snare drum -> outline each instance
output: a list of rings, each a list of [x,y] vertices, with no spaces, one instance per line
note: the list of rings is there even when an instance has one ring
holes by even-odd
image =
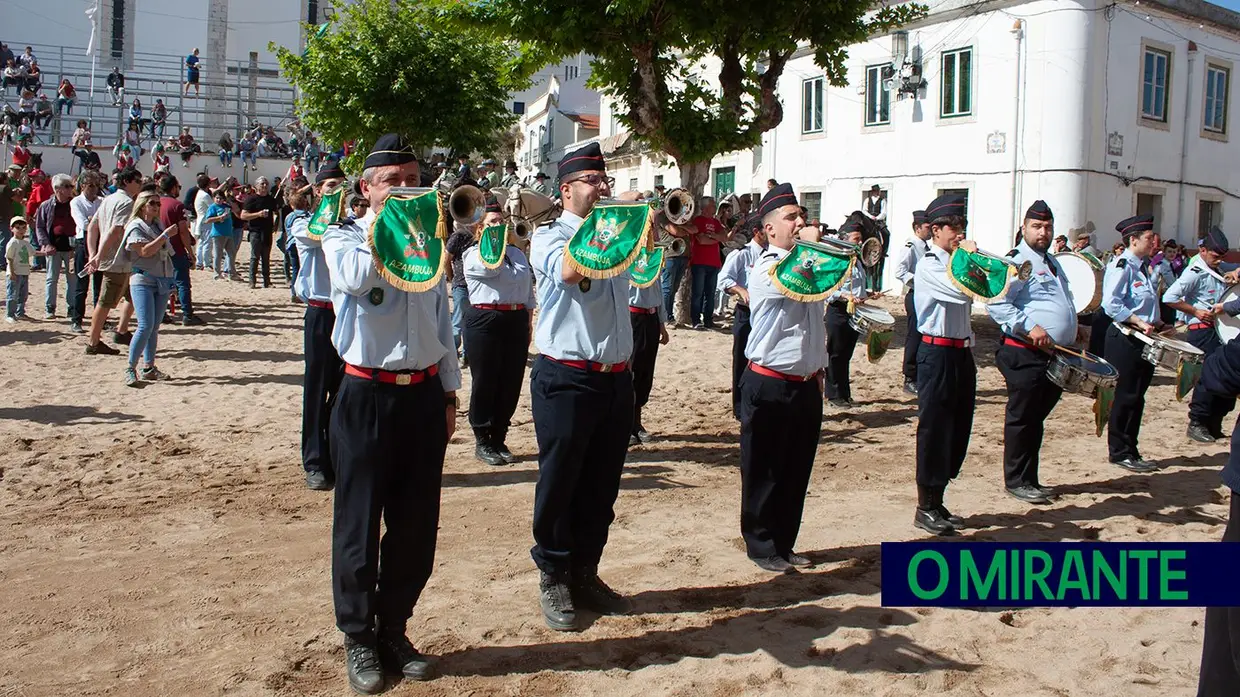
[[[1178,373],[1184,363],[1201,364],[1204,360],[1204,352],[1196,347],[1186,342],[1176,339],[1158,336],[1151,336],[1141,333],[1134,332],[1134,335],[1146,345],[1142,351],[1142,357],[1151,364]]]
[[[849,319],[849,324],[860,336],[867,346],[867,359],[872,363],[878,362],[886,352],[891,343],[895,321],[894,317],[888,312],[879,308],[866,305],[857,305]]]
[[[1078,315],[1092,313],[1100,307],[1102,299],[1103,268],[1093,257],[1074,252],[1062,252],[1054,255],[1056,261],[1065,274],[1065,279],[1072,296],[1075,309]]]
[[[1215,330],[1222,343],[1226,344],[1240,334],[1240,318],[1223,313],[1215,315]],[[1231,287],[1220,297],[1219,302],[1224,304],[1240,298],[1240,283]]]
[[[1117,369],[1101,357],[1085,352],[1080,355],[1056,352],[1047,367],[1047,377],[1051,382],[1065,391],[1095,397],[1099,389],[1114,388],[1118,377]]]

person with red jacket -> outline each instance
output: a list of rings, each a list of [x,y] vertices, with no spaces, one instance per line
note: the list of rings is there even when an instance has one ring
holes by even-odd
[[[722,264],[721,243],[727,239],[727,229],[715,216],[716,204],[712,197],[703,197],[701,207],[702,214],[694,218],[692,224],[698,233],[692,236],[690,256],[691,274],[691,322],[694,329],[711,329],[715,328],[714,317],[715,295],[718,275]]]

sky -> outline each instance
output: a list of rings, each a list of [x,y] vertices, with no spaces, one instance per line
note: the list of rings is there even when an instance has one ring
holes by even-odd
[[[1218,5],[1233,11],[1240,12],[1240,0],[1212,0],[1213,4]]]

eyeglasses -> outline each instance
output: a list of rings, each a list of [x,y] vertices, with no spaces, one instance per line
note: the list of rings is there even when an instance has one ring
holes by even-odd
[[[581,182],[596,188],[605,182],[610,189],[614,185],[615,179],[611,177],[605,177],[595,174],[590,174],[575,179],[569,180],[569,183],[577,182]]]

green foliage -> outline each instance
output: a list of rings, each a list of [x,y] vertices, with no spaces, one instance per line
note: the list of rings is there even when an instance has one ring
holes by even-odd
[[[448,26],[439,12],[424,3],[407,0],[360,0],[336,6],[336,19],[326,34],[315,36],[316,27],[307,26],[308,46],[303,55],[274,45],[284,75],[301,91],[296,108],[302,123],[328,143],[356,142],[356,150],[365,153],[377,137],[387,132],[399,132],[419,149],[437,145],[465,152],[488,148],[498,132],[507,131],[516,120],[507,101],[510,93],[528,87],[530,75],[540,66],[527,57],[519,44],[474,31]]]
[[[682,163],[707,161],[716,154],[757,146],[763,133],[779,124],[783,115],[776,88],[785,65],[799,45],[812,47],[814,58],[832,85],[846,85],[845,48],[926,14],[926,7],[916,3],[873,9],[872,0],[767,0],[758,3],[731,0],[500,0],[438,0],[444,13],[463,26],[486,29],[494,36],[518,36],[527,42],[527,59],[553,61],[583,52],[593,56],[591,85],[618,99],[624,108],[616,114],[621,123],[655,149],[669,154]]]

